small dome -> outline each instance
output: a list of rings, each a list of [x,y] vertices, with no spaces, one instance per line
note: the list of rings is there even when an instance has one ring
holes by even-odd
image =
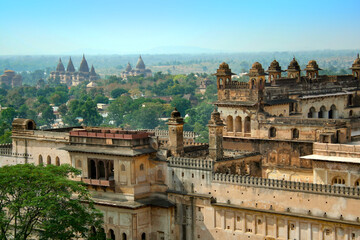
[[[256,62],[252,65],[252,69],[258,69],[258,70],[262,69],[262,65],[258,62]]]
[[[229,65],[227,63],[223,62],[219,65],[219,69],[229,69]]]
[[[298,63],[294,57],[293,59],[290,63],[288,67],[288,70],[293,70],[300,71],[300,67]]]
[[[281,68],[279,64],[276,60],[273,60],[270,65],[268,69],[268,71],[277,72],[281,72]]]
[[[180,118],[181,116],[180,112],[175,108],[174,109],[171,114],[171,118]]]

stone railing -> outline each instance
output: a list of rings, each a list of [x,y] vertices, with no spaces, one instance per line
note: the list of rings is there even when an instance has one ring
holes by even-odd
[[[0,144],[0,155],[2,155],[11,156],[12,154],[12,144],[10,143],[8,144]]]
[[[354,145],[340,144],[320,143],[314,143],[313,146],[313,154],[328,156],[346,157],[359,158],[360,158],[360,145]]]
[[[309,183],[288,181],[284,180],[269,179],[257,177],[227,174],[218,173],[214,173],[213,177],[213,181],[221,183],[241,185],[246,186],[268,188],[292,191],[308,192],[309,193],[321,194],[336,195],[346,197],[360,198],[360,188],[341,186],[326,185]]]
[[[249,87],[249,83],[245,82],[233,81],[230,82],[232,83],[226,83],[225,85],[225,89],[231,88],[234,89],[248,89]]]
[[[146,132],[153,133],[156,135],[154,136],[164,137],[168,137],[169,135],[169,131],[167,130],[151,129],[140,129],[135,131],[142,131]],[[196,133],[191,131],[183,131],[183,136],[184,138],[188,138],[195,139],[196,137]]]
[[[206,170],[212,170],[213,168],[213,162],[210,160],[201,159],[191,158],[175,157],[171,157],[166,161],[168,161],[170,166],[173,167],[177,167],[190,168]]]
[[[115,185],[115,180],[109,180],[93,179],[85,178],[81,178],[82,182],[83,182],[88,185],[96,186],[107,187],[114,187]]]

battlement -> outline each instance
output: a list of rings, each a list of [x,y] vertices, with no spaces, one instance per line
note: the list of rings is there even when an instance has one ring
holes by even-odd
[[[168,160],[169,166],[173,167],[177,167],[188,168],[205,170],[212,171],[213,167],[213,161],[209,160],[192,158],[176,157],[172,157],[168,158]]]
[[[162,137],[168,137],[169,135],[169,131],[167,130],[151,129],[141,129],[139,130],[135,130],[138,131],[152,133],[156,134],[155,135],[155,136]],[[196,133],[191,131],[183,131],[183,136],[184,138],[188,138],[195,139],[196,137]]]
[[[237,175],[217,173],[214,173],[213,177],[213,181],[215,182],[240,185],[254,187],[267,188],[283,190],[288,191],[295,191],[311,193],[318,194],[323,194],[339,196],[343,197],[360,198],[360,188],[352,187],[338,186],[317,184],[309,183],[288,181],[284,180],[270,179],[257,177]]]
[[[226,83],[225,88],[228,89],[249,89],[249,83],[246,82],[232,81],[228,83]]]

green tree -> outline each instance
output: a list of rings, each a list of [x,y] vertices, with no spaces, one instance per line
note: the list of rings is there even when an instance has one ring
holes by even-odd
[[[0,167],[0,231],[1,239],[32,239],[36,237],[40,239],[73,239],[77,238],[94,239],[100,239],[99,236],[91,236],[89,229],[93,227],[99,231],[103,222],[101,213],[94,208],[94,204],[86,187],[80,182],[70,180],[68,176],[75,175],[79,175],[80,171],[66,164],[59,166],[49,165],[45,167],[42,165],[36,166],[29,164],[21,164],[17,165]]]
[[[13,120],[16,116],[17,114],[14,108],[10,107],[6,109],[1,111],[0,117],[0,121],[5,123],[11,126]]]
[[[43,125],[49,126],[50,127],[52,123],[53,124],[56,117],[53,112],[53,108],[51,106],[47,105],[44,104],[44,107],[42,112],[41,117],[40,123]]]
[[[175,108],[180,112],[183,117],[185,116],[186,110],[188,110],[191,106],[191,104],[189,100],[182,98],[178,96],[175,96],[171,102],[171,106]]]
[[[128,91],[122,88],[117,88],[113,90],[112,90],[110,94],[112,98],[117,98],[123,94],[128,92]]]

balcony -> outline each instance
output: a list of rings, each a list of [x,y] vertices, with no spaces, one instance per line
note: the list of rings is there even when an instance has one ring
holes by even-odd
[[[113,188],[115,185],[115,180],[110,180],[94,179],[82,178],[81,181],[88,185],[95,186],[104,187],[108,187]]]

